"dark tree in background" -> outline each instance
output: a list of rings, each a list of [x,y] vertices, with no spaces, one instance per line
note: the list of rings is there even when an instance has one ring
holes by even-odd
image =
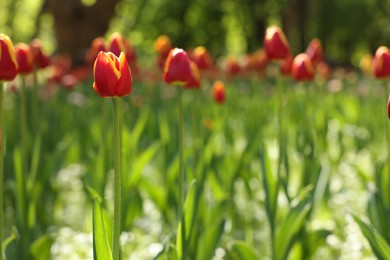
[[[47,0],[47,9],[53,16],[54,26],[54,30],[57,41],[57,52],[69,54],[72,57],[74,64],[78,64],[84,60],[85,51],[90,45],[93,39],[99,36],[104,36],[107,30],[111,20],[115,14],[115,7],[119,0],[99,0],[91,6],[86,6],[79,0]]]

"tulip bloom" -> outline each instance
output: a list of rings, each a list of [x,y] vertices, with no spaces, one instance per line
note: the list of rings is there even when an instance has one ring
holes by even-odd
[[[210,68],[212,65],[212,60],[210,55],[206,48],[202,46],[199,46],[195,48],[192,53],[192,60],[195,61],[195,62],[200,70],[204,70]]]
[[[306,50],[306,52],[309,56],[312,62],[313,66],[315,66],[320,63],[323,62],[324,57],[323,48],[320,40],[318,39],[313,39],[310,43]]]
[[[111,35],[111,36],[109,40],[108,49],[108,51],[113,53],[114,54],[118,57],[119,57],[120,53],[124,51],[128,63],[134,63],[136,59],[135,51],[133,47],[130,43],[130,42],[125,39],[120,33],[116,32]]]
[[[177,48],[173,48],[169,53],[165,63],[163,78],[166,83],[172,85],[179,85],[181,86],[187,84],[191,81],[193,76],[189,58],[187,54],[184,50]]]
[[[215,102],[220,104],[224,103],[224,102],[226,98],[225,87],[223,82],[219,80],[218,80],[214,82],[212,89],[213,97]]]
[[[34,58],[34,63],[35,67],[42,69],[47,67],[50,63],[50,60],[48,56],[43,52],[42,47],[40,40],[36,39],[35,39],[31,41],[30,46],[31,47]]]
[[[100,51],[106,51],[106,48],[104,38],[100,37],[96,37],[92,42],[91,46],[86,55],[86,61],[91,64],[95,61],[96,58]]]
[[[166,35],[161,35],[155,40],[154,44],[154,48],[159,55],[163,57],[166,57],[169,53],[172,48],[172,46],[171,39]]]
[[[190,63],[192,74],[191,80],[184,85],[184,88],[189,89],[196,89],[200,87],[200,75],[198,67],[196,63],[192,61],[190,61]]]
[[[264,42],[264,46],[267,56],[268,59],[271,60],[286,59],[290,53],[290,49],[289,44],[285,35],[281,29],[277,26],[273,25],[273,26],[267,28],[265,34]]]
[[[31,49],[30,46],[24,43],[20,43],[15,46],[15,51],[16,57],[19,67],[19,73],[24,74],[28,74],[32,71],[34,63],[34,57]]]
[[[308,81],[313,80],[314,76],[314,70],[310,57],[305,53],[301,53],[294,58],[291,69],[291,73],[294,79],[298,81]]]
[[[375,53],[372,65],[373,69],[373,72],[376,78],[381,79],[390,77],[390,53],[388,48],[384,46],[380,46]]]
[[[97,57],[95,62],[93,71],[94,79],[93,87],[98,94],[103,97],[120,97],[125,96],[131,93],[132,89],[132,77],[131,72],[126,59],[125,55],[122,51],[119,58],[110,52],[100,52]]]
[[[8,36],[4,34],[0,34],[0,81],[12,81],[16,76],[18,72],[18,66],[14,48],[11,40]]]

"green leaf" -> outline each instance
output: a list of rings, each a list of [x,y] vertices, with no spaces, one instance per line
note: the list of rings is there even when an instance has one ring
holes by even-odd
[[[312,206],[309,196],[308,191],[304,198],[298,202],[295,206],[290,209],[286,217],[283,222],[280,226],[276,231],[273,251],[275,260],[279,260],[286,259],[293,244],[295,235],[297,234],[302,227],[307,216]]]
[[[271,232],[273,232],[275,227],[277,207],[277,200],[278,196],[279,182],[277,178],[273,175],[271,170],[270,163],[267,153],[266,148],[263,146],[261,150],[261,154],[262,180],[265,193],[265,203],[266,211],[270,224],[271,228]]]
[[[196,259],[199,260],[208,259],[212,259],[216,248],[224,231],[225,224],[225,220],[221,219],[216,225],[212,225],[205,229],[199,239],[198,250],[197,256]]]
[[[229,252],[230,257],[235,260],[241,260],[256,259],[260,259],[258,255],[256,254],[255,250],[244,242],[242,241],[236,241],[232,246],[230,251]]]
[[[53,237],[52,237],[48,235],[45,235],[40,237],[31,244],[30,251],[32,256],[34,260],[43,260],[50,259],[50,253],[51,247],[54,241]]]
[[[182,222],[180,221],[177,228],[176,246],[176,249],[177,259],[182,259],[183,251],[183,245],[182,240],[183,242],[182,229]]]
[[[366,238],[369,242],[374,253],[378,258],[379,259],[390,259],[390,247],[388,243],[385,240],[372,225],[368,224],[361,220],[358,216],[354,215],[352,215],[355,221],[359,226],[362,232]]]
[[[152,159],[157,153],[160,147],[160,146],[159,142],[154,142],[154,143],[150,145],[147,149],[143,150],[143,152],[138,154],[133,162],[134,164],[130,173],[130,177],[128,182],[125,183],[129,183],[129,186],[134,186],[138,184],[142,175],[142,171],[145,167]]]
[[[100,202],[98,198],[99,197],[95,197],[93,201],[93,244],[94,260],[108,260],[112,259],[112,255],[108,239],[104,222],[104,219]]]
[[[197,189],[196,180],[193,180],[190,185],[187,194],[184,206],[185,229],[186,241],[188,241],[190,236],[191,235],[195,220],[196,208],[195,210],[196,202],[196,196],[197,192],[196,191]]]

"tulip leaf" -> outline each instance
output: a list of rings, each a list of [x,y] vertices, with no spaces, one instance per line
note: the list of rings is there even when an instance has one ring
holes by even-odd
[[[101,206],[100,202],[98,197],[94,197],[93,204],[93,244],[94,260],[108,260],[112,259],[112,255],[111,250],[109,244],[108,237],[106,232],[105,223]]]
[[[257,259],[259,259],[259,257],[254,249],[244,242],[242,241],[235,241],[233,245],[231,247],[231,251],[230,249],[229,253],[232,259],[237,260]]]
[[[372,225],[368,224],[361,220],[358,216],[354,215],[353,216],[353,217],[355,221],[359,226],[363,234],[369,242],[374,253],[377,257],[379,259],[390,259],[390,246],[386,241],[378,232]]]

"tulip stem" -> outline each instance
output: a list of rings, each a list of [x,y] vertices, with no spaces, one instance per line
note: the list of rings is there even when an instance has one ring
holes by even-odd
[[[178,216],[181,221],[181,232],[182,242],[181,240],[182,246],[182,259],[187,259],[187,247],[186,242],[185,225],[185,221],[183,209],[184,205],[185,195],[184,185],[185,181],[184,168],[184,156],[183,158],[184,150],[184,132],[183,111],[182,94],[182,90],[183,89],[179,88],[178,93],[178,111],[179,133],[178,137],[179,151],[179,180],[178,178],[179,186],[179,195]]]
[[[112,252],[113,256],[113,260],[117,260],[120,259],[120,245],[119,241],[121,228],[121,184],[122,180],[121,169],[121,124],[120,118],[121,104],[121,99],[114,97],[113,100],[114,127],[114,175],[115,173],[114,182],[114,212],[113,235],[113,248]]]
[[[3,222],[4,224],[3,215],[3,210],[4,206],[3,203],[3,191],[4,171],[4,165],[3,158],[4,150],[3,145],[4,147],[3,136],[3,101],[4,87],[4,83],[0,81],[0,247],[1,259],[5,259],[5,257],[3,253],[3,245],[2,247],[3,239]]]

